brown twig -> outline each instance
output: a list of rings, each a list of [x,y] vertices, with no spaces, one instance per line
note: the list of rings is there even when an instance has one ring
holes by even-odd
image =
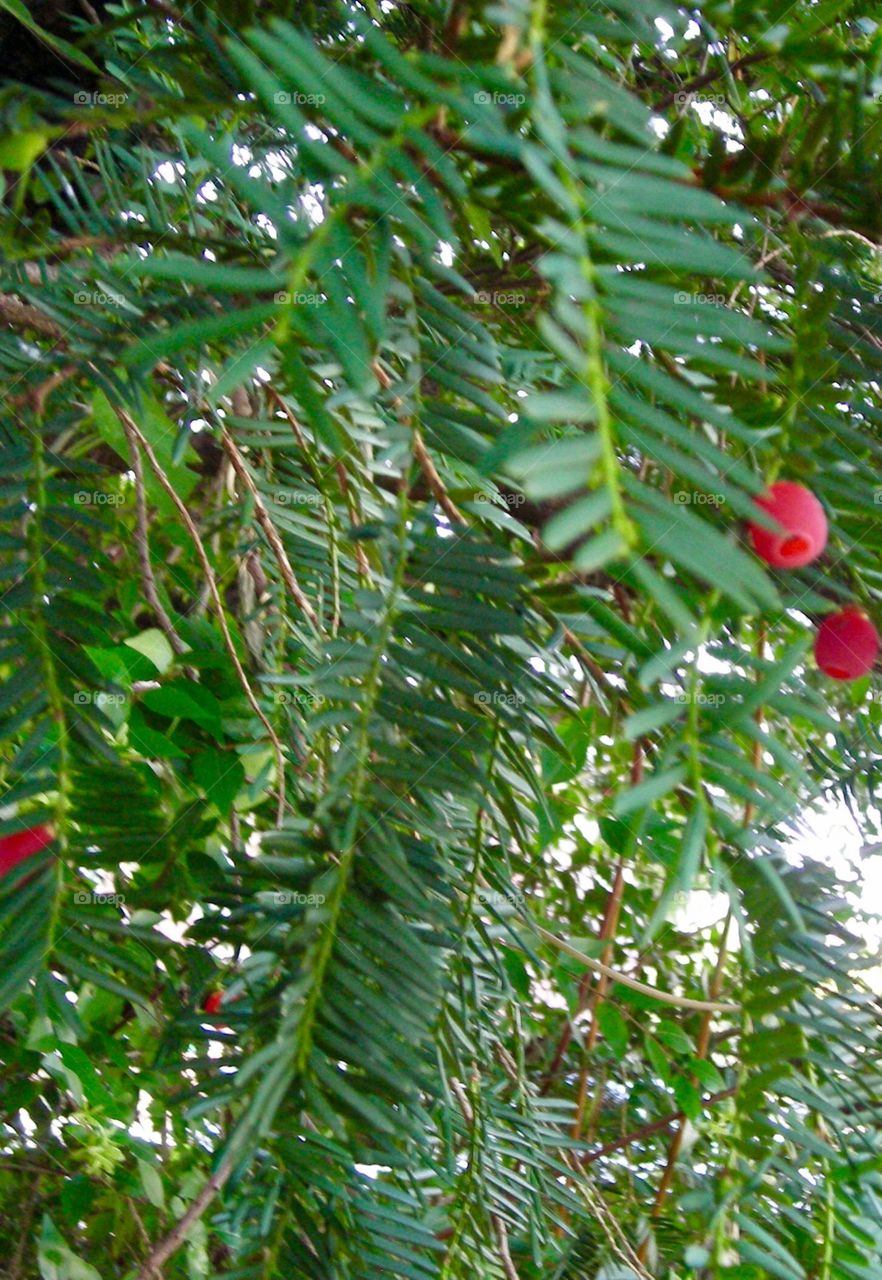
[[[580,986],[580,1000],[591,1009],[591,1021],[587,1038],[584,1044],[576,1115],[572,1129],[572,1136],[577,1139],[581,1136],[584,1123],[588,1084],[589,1057],[596,1045],[599,1033],[598,1009],[605,996],[609,983],[608,977],[600,974],[593,994],[588,1000],[589,975],[585,975]],[[602,954],[603,963],[609,964],[613,953],[613,941],[619,918],[624,884],[624,859],[619,857],[614,878],[600,930],[600,938],[605,944]],[[642,751],[639,756],[642,771]]]
[[[227,623],[223,604],[212,568],[197,528],[187,509],[163,470],[151,446],[127,412],[115,405],[114,411],[125,429],[132,431],[143,449],[160,483],[175,505],[192,539],[208,583],[226,648],[229,654],[241,686],[249,703],[268,733],[275,755],[278,779],[278,794],[277,821],[281,825],[285,810],[285,785],[284,756],[281,744],[272,725],[260,705],[252,689],[238,655]]]
[[[659,1120],[648,1123],[616,1139],[610,1141],[581,1157],[580,1162],[587,1165],[619,1150],[654,1134],[666,1130],[673,1124],[685,1118],[685,1113],[680,1110],[670,1113]],[[736,1089],[734,1086],[708,1096],[702,1102],[702,1106],[707,1107],[734,1096]]]
[[[42,416],[45,410],[46,401],[51,393],[77,372],[77,365],[67,365],[58,370],[41,382],[21,393],[10,398],[9,405],[16,409],[31,405],[38,416]]]
[[[655,1220],[662,1212],[672,1185],[677,1163],[685,1136],[686,1125],[685,1116],[672,1137],[665,1166],[650,1214],[650,1219]],[[728,951],[728,935],[732,916],[731,909],[725,919],[722,929],[722,935],[716,964],[708,993],[715,998],[719,996],[722,988]],[[696,1043],[696,1059],[703,1060],[707,1057],[710,1041],[712,1015],[709,1010],[703,1015]],[[648,1231],[638,1248],[638,1256],[642,1263],[647,1257],[651,1238]]]
[[[61,340],[65,334],[62,327],[38,308],[11,294],[0,294],[0,319],[17,329],[31,329],[42,336]]]
[[[504,1220],[497,1215],[491,1213],[490,1218],[497,1237],[500,1257],[507,1280],[520,1280],[510,1253],[507,1230]],[[476,1119],[473,1108],[463,1085],[454,1078],[449,1081],[451,1090],[456,1100],[465,1121],[469,1129],[474,1129]]]
[[[233,1170],[234,1162],[231,1157],[227,1157],[209,1178],[186,1212],[171,1231],[152,1251],[137,1275],[136,1280],[162,1280],[161,1267],[177,1250],[184,1242],[190,1227],[199,1220],[211,1202],[223,1187]]]
[[[415,429],[413,437],[413,446],[414,456],[424,475],[431,491],[436,501],[452,522],[466,523],[464,517],[450,498],[439,474],[426,448],[419,431]]]
[[[276,558],[285,586],[299,608],[318,631],[318,618],[311,604],[298,583],[284,546],[254,481],[247,468],[243,456],[225,427],[222,433],[222,442],[237,476],[253,498],[255,515],[264,532]]]
[[[31,1229],[40,1197],[40,1185],[38,1176],[32,1187],[32,1191],[21,1219],[21,1228],[14,1254],[12,1257],[8,1274],[8,1280],[20,1280],[23,1274],[26,1251],[31,1239]]]
[[[663,110],[677,101],[681,94],[691,94],[712,83],[725,74],[726,68],[718,67],[681,85],[675,90],[666,95],[653,107],[657,111]],[[729,73],[734,73],[748,66],[756,64],[769,58],[771,54],[766,51],[761,52],[757,51],[745,55],[733,61],[728,67]]]
[[[133,471],[135,479],[136,509],[136,520],[135,539],[145,596],[174,652],[180,657],[187,652],[188,647],[179,635],[160,598],[150,556],[147,507],[142,462],[138,442],[124,417],[122,422],[129,444]]]
[[[619,983],[661,1002],[675,1007],[713,1013],[741,1014],[741,1006],[712,1000],[703,1000],[680,995],[655,988],[605,964],[601,961],[591,957],[544,928],[534,923],[533,927],[540,938],[553,947],[614,982]],[[515,942],[503,939],[503,945],[515,949],[520,949]]]
[[[430,490],[437,503],[451,520],[458,523],[465,523],[465,519],[448,495],[442,479],[424,444],[419,430],[415,428],[413,435],[413,448],[414,456],[428,484]],[[373,371],[382,388],[387,391],[393,384],[393,380],[376,359],[372,365]]]
[[[325,494],[321,483],[322,477],[310,454],[307,443],[297,418],[284,398],[272,386],[267,386],[266,391],[269,397],[288,420],[317,488],[324,495],[327,506],[328,523],[330,528],[334,519],[332,504]],[[349,488],[345,467],[339,459],[334,466],[343,499],[346,505],[350,520],[355,523],[358,515]],[[355,541],[355,558],[360,577],[369,585],[371,584],[370,566],[364,549],[360,542]]]

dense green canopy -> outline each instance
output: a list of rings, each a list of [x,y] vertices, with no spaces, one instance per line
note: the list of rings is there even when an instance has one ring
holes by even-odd
[[[791,837],[814,807],[850,809],[865,843],[877,838],[878,671],[846,683],[819,672],[811,647],[823,616],[852,604],[882,625],[882,199],[882,25],[870,4],[501,0],[201,0],[194,3],[0,0],[0,781],[0,1236],[9,1280],[380,1280],[876,1280],[882,1273],[882,1009],[859,879],[836,847],[797,853]],[[827,549],[806,568],[773,570],[755,554],[745,526],[768,483],[787,478],[815,492],[830,522]]]

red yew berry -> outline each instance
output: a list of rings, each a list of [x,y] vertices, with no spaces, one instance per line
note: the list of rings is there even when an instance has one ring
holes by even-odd
[[[51,843],[53,836],[51,831],[48,827],[41,825],[0,838],[0,876],[6,875],[20,863],[37,853]]]
[[[749,529],[754,548],[759,556],[775,568],[797,568],[807,565],[821,554],[827,542],[827,519],[821,503],[806,487],[794,482],[782,481],[773,484],[765,494],[756,499],[756,503],[783,527],[776,531],[751,522]]]
[[[815,644],[815,655],[818,666],[824,673],[836,680],[854,680],[868,673],[874,664],[880,645],[879,635],[874,625],[861,609],[851,606],[839,612],[824,618],[819,628]]]
[[[202,1009],[209,1014],[214,1014],[219,1011],[223,998],[223,991],[213,991],[207,995],[202,1004]]]

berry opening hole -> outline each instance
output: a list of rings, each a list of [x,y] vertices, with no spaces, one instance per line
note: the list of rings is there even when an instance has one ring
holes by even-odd
[[[802,555],[811,549],[812,544],[805,536],[796,534],[789,537],[782,543],[780,549],[781,555],[790,558],[795,558]]]
[[[827,670],[828,675],[833,678],[843,680],[850,679],[851,673],[840,667],[834,666],[829,666]]]

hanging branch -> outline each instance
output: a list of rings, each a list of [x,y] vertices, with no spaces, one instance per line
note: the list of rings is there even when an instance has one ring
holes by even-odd
[[[143,470],[139,446],[127,419],[123,417],[122,422],[129,443],[133,473],[135,478],[136,510],[136,523],[135,538],[145,596],[174,652],[181,657],[189,648],[177,632],[171,619],[160,598],[150,556],[147,508]]]
[[[685,1116],[672,1138],[664,1170],[650,1214],[650,1220],[654,1220],[661,1214],[672,1186],[677,1162],[685,1136]],[[721,993],[728,954],[728,936],[733,916],[731,906],[724,920],[716,964],[710,986],[710,994],[715,997]],[[704,1061],[709,1051],[711,1027],[711,1016],[706,1013],[702,1019],[696,1043],[696,1058]],[[750,799],[745,804],[742,824],[745,829],[752,823],[756,807]],[[752,752],[752,763],[755,770],[760,768],[762,756],[761,744],[758,738],[754,742]],[[762,659],[765,647],[765,625],[760,623],[756,647],[758,659]],[[651,1238],[647,1231],[638,1251],[641,1260],[645,1260]],[[758,706],[754,713],[754,719],[759,727],[762,719],[762,706]]]
[[[234,1160],[228,1157],[219,1164],[217,1169],[209,1178],[186,1212],[179,1220],[171,1231],[153,1250],[138,1273],[135,1280],[162,1280],[161,1267],[183,1244],[190,1229],[201,1217],[209,1205],[228,1180],[234,1168]]]
[[[266,730],[272,744],[276,760],[278,783],[277,822],[281,826],[286,808],[284,757],[281,743],[272,725],[260,705],[252,689],[240,660],[230,633],[216,580],[202,540],[189,512],[163,470],[152,448],[126,411],[114,405],[114,411],[127,432],[131,431],[142,447],[160,483],[174,503],[192,539],[208,583],[226,647],[241,685],[248,701]]]
[[[456,523],[465,523],[465,518],[450,498],[442,479],[426,447],[418,429],[414,428],[413,437],[413,456],[424,476],[434,498],[450,520]],[[393,384],[393,380],[378,361],[373,361],[372,369],[382,388],[387,391]]]
[[[702,1000],[679,995],[657,989],[607,965],[601,961],[591,957],[534,922],[532,926],[541,939],[553,947],[614,982],[628,987],[661,1002],[680,1008],[697,1010],[702,1012],[736,1014],[740,1013],[740,1006],[713,1000]],[[520,950],[513,941],[503,940],[504,945]]]
[[[253,499],[256,518],[264,531],[273,551],[286,587],[297,605],[317,632],[319,627],[318,616],[298,583],[281,539],[252,477],[248,471],[243,457],[226,428],[223,428],[221,439],[236,474]]]
[[[584,1047],[576,1117],[573,1125],[572,1136],[577,1139],[581,1136],[584,1124],[587,1095],[589,1057],[596,1045],[599,1033],[598,1011],[607,991],[608,981],[605,975],[600,975],[592,998],[588,1001],[588,983],[587,975],[580,986],[580,1004],[591,1009],[591,1021]],[[620,916],[624,883],[624,858],[619,856],[612,886],[600,930],[600,939],[605,943],[601,958],[608,966],[613,954],[613,943]],[[643,744],[638,740],[633,746],[630,779],[632,787],[639,784],[643,777]]]
[[[498,1244],[500,1257],[507,1280],[520,1280],[519,1276],[511,1256],[506,1225],[503,1219],[495,1214],[490,1214],[491,1220]],[[474,1110],[463,1086],[457,1079],[451,1077],[449,1084],[466,1124],[470,1130],[475,1131],[477,1121]],[[477,1078],[474,1085],[477,1089]]]

